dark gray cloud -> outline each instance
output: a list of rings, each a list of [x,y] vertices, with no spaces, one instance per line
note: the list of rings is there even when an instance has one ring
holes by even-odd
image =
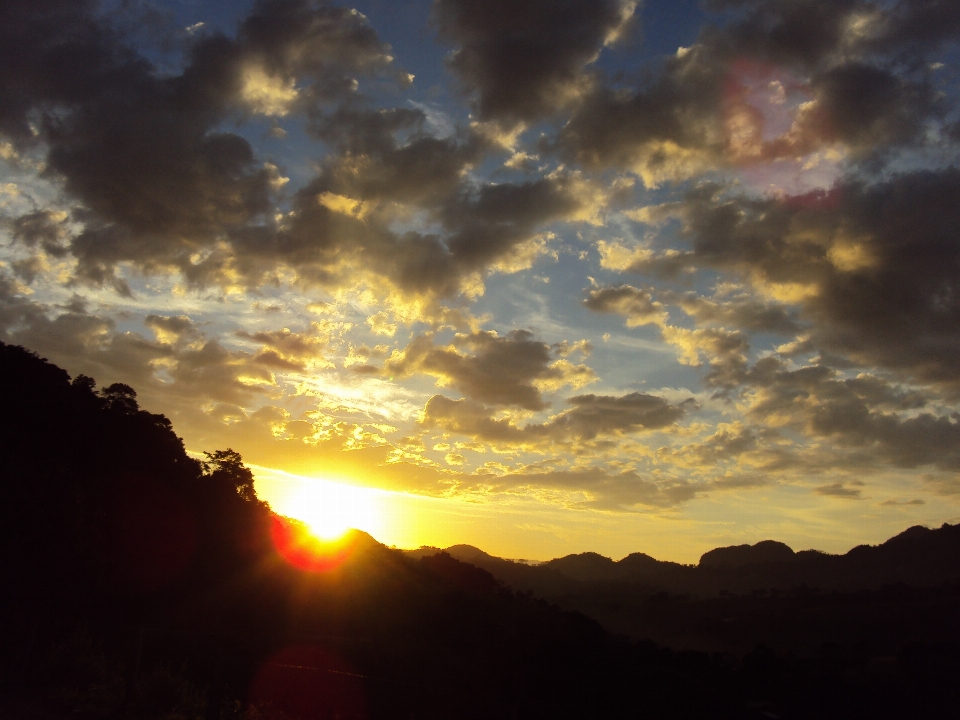
[[[502,338],[491,332],[477,332],[466,335],[457,335],[450,346],[436,346],[431,336],[418,336],[401,353],[396,353],[384,363],[382,372],[393,377],[403,377],[418,373],[433,375],[443,384],[455,387],[472,400],[496,406],[512,406],[537,411],[549,406],[542,396],[543,386],[570,384],[578,387],[596,377],[585,365],[575,366],[566,361],[558,361],[559,351],[566,348],[553,347],[535,339],[529,331],[515,330]]]
[[[731,10],[740,14],[740,20],[724,33],[747,52],[765,55],[778,62],[797,62],[809,65],[833,60],[832,54],[842,47],[849,53],[867,54],[874,53],[894,55],[904,58],[923,56],[938,49],[946,42],[956,41],[960,26],[960,10],[951,0],[894,0],[890,2],[855,0],[706,0],[707,9],[718,11]]]
[[[459,263],[471,268],[479,268],[505,255],[519,243],[529,238],[538,226],[556,219],[570,218],[583,208],[589,207],[591,198],[585,197],[586,189],[574,174],[557,174],[552,176],[524,183],[489,184],[472,193],[465,193],[444,208],[441,214],[444,224],[452,231],[447,244]]]
[[[327,191],[369,203],[385,201],[416,205],[422,207],[437,207],[462,190],[461,176],[468,166],[479,161],[488,143],[472,132],[439,139],[428,132],[426,116],[422,111],[408,108],[374,109],[356,107],[351,105],[317,119],[314,124],[314,133],[339,151],[326,161],[321,175],[304,193],[311,195]]]
[[[927,59],[949,42],[957,42],[960,12],[949,2],[861,2],[854,0],[775,0],[716,3],[717,9],[734,11],[727,23],[705,27],[694,46],[680,51],[630,91],[600,86],[582,102],[556,140],[563,157],[594,168],[616,166],[636,170],[648,184],[690,176],[714,167],[794,158],[840,142],[854,158],[876,157],[895,147],[926,142],[928,121],[941,121],[948,109],[947,100],[938,94]]]
[[[651,289],[642,289],[627,285],[601,287],[590,290],[583,303],[585,307],[595,312],[619,314],[626,318],[628,326],[635,327],[651,324],[662,325],[666,322],[668,315],[663,304],[655,300]]]
[[[281,263],[294,268],[307,281],[334,284],[355,281],[355,276],[345,277],[340,273],[371,272],[387,279],[407,295],[451,296],[491,270],[514,270],[528,267],[544,247],[543,229],[551,223],[564,220],[592,222],[607,196],[576,173],[563,171],[529,182],[476,185],[462,171],[479,156],[479,141],[415,137],[407,144],[381,137],[357,141],[357,151],[348,147],[328,161],[318,178],[295,196],[292,215],[274,227],[249,229],[232,234],[237,257],[222,259],[235,265],[253,283]],[[437,232],[394,231],[391,223],[421,209],[435,222]],[[222,265],[212,261],[208,267],[194,267],[201,283],[215,279]]]
[[[870,374],[846,378],[826,366],[807,366],[791,370],[781,359],[769,357],[761,360],[736,380],[746,390],[747,416],[761,422],[773,422],[778,426],[788,425],[809,438],[829,440],[833,448],[850,453],[853,462],[909,468],[928,466],[951,472],[960,471],[960,422],[955,414],[939,412],[929,394],[900,386]],[[862,450],[870,451],[868,456],[858,455]]]
[[[572,397],[566,401],[572,407],[549,422],[552,431],[587,440],[591,440],[599,435],[642,430],[653,430],[665,428],[679,421],[684,415],[688,407],[695,404],[691,401],[674,406],[663,398],[643,393],[636,392],[621,396],[600,396],[592,394]]]
[[[190,318],[186,315],[168,316],[149,314],[144,319],[144,325],[154,331],[159,341],[174,344],[196,340],[201,336],[199,330]]]
[[[448,62],[467,88],[477,93],[477,110],[480,118],[512,122],[534,120],[571,102],[586,90],[589,80],[584,71],[604,46],[626,31],[637,3],[632,0],[569,0],[559,3],[548,0],[535,0],[519,3],[508,0],[435,0],[434,13],[441,36],[458,45]]]
[[[865,484],[856,480],[846,485],[840,482],[833,483],[817,487],[814,491],[818,495],[848,499],[860,499],[862,492],[861,487]]]
[[[761,428],[747,427],[736,425],[721,428],[702,442],[682,448],[681,453],[691,452],[702,465],[715,466],[719,463],[732,459],[736,459],[745,454],[754,452],[761,448],[761,440],[775,440],[779,437],[776,432]]]
[[[801,327],[795,312],[780,303],[766,302],[746,293],[740,292],[710,298],[691,291],[681,293],[669,291],[658,292],[658,298],[666,303],[678,306],[699,325],[716,325],[734,328],[749,332],[757,332],[792,335],[800,331]]]
[[[585,98],[558,136],[557,147],[565,159],[593,169],[612,167],[634,169],[650,184],[677,176],[684,176],[718,162],[724,151],[723,131],[720,115],[723,96],[723,68],[712,58],[705,57],[707,51],[697,48],[680,57],[666,59],[663,77],[652,79],[634,92],[628,93],[602,85]]]
[[[148,271],[166,267],[184,267],[197,249],[213,245],[227,234],[261,220],[272,207],[271,195],[277,172],[256,159],[250,144],[239,135],[219,129],[225,120],[243,113],[283,114],[290,107],[352,93],[352,75],[388,67],[387,50],[358,13],[306,0],[261,0],[241,26],[236,39],[204,33],[190,43],[181,73],[164,75],[128,45],[91,1],[32,3],[15,0],[0,8],[0,130],[19,150],[39,144],[46,148],[47,175],[60,179],[69,195],[80,203],[74,217],[85,227],[71,244],[81,278],[97,284],[111,280],[116,263],[129,261]]]
[[[670,427],[683,418],[692,401],[673,405],[663,398],[642,393],[631,393],[623,396],[582,395],[570,398],[566,401],[570,408],[542,423],[532,423],[521,426],[506,418],[497,418],[494,410],[474,400],[451,400],[440,395],[433,396],[425,407],[422,422],[424,426],[469,436],[477,440],[498,444],[527,446],[546,450],[551,444],[577,444],[594,441],[599,437],[612,437],[636,432],[662,430]]]
[[[381,41],[365,17],[355,10],[319,0],[259,0],[239,28],[238,43],[242,53],[250,60],[260,63],[268,76],[291,85],[295,82],[306,90],[295,103],[314,111],[321,102],[349,95],[355,90],[356,76],[384,72],[391,66],[390,47]]]
[[[918,381],[960,382],[960,197],[960,170],[950,169],[903,174],[873,185],[850,181],[826,193],[784,198],[695,200],[688,218],[688,231],[693,244],[693,264],[738,273],[762,293],[784,296],[801,307],[801,318],[810,324],[810,345],[846,356],[862,365],[888,368]]]
[[[422,425],[427,428],[438,428],[444,431],[467,436],[480,441],[510,445],[519,445],[526,442],[535,443],[542,442],[542,436],[532,437],[507,419],[496,419],[494,410],[487,408],[484,404],[468,399],[452,400],[441,395],[435,395],[427,402],[423,412]]]
[[[588,291],[584,306],[596,312],[620,314],[626,318],[628,326],[656,325],[665,328],[668,317],[668,306],[677,306],[699,326],[713,326],[728,327],[749,332],[763,332],[790,335],[796,334],[802,327],[793,310],[780,303],[766,302],[744,292],[730,293],[710,298],[692,291],[680,292],[667,289],[639,288],[627,285],[597,287]]]
[[[910,500],[898,500],[892,498],[880,503],[880,506],[887,507],[923,506],[927,503],[922,499],[917,498]]]
[[[39,210],[18,217],[10,222],[11,236],[14,241],[31,248],[37,248],[54,257],[63,257],[68,251],[64,243],[68,235],[67,229],[63,226],[67,217],[66,213],[47,210]]]

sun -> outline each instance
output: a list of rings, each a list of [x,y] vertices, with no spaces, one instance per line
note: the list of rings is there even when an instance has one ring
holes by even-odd
[[[362,530],[376,537],[381,529],[381,498],[377,491],[352,485],[320,479],[289,476],[290,481],[283,498],[272,502],[276,511],[286,516],[298,519],[307,525],[313,535],[324,540],[338,539],[349,529]]]

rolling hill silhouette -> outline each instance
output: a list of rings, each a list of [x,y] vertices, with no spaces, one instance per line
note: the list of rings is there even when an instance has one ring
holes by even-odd
[[[960,526],[945,524],[938,530],[915,526],[877,546],[858,546],[840,556],[810,550],[798,552],[776,541],[714,549],[704,554],[697,566],[659,561],[638,552],[616,561],[594,553],[573,554],[534,566],[493,557],[471,546],[458,545],[444,552],[486,570],[509,587],[583,613],[601,623],[609,631],[638,639],[649,638],[676,648],[746,652],[760,643],[786,651],[812,651],[821,644],[842,638],[849,642],[869,641],[888,650],[907,641],[960,640],[960,625],[951,613],[960,607]],[[422,557],[439,550],[423,547],[412,554]]]
[[[643,553],[634,553],[616,561],[593,552],[570,555],[535,565],[497,558],[469,545],[456,545],[442,551],[486,570],[510,587],[546,595],[574,592],[586,584],[613,583],[641,588],[651,593],[690,593],[704,596],[725,593],[749,593],[761,590],[790,590],[804,585],[822,590],[874,590],[897,582],[922,587],[960,582],[960,525],[945,524],[940,528],[912,527],[878,546],[861,545],[840,556],[813,550],[795,552],[784,543],[768,540],[756,544],[717,548],[703,554],[696,566],[657,560]],[[436,548],[423,548],[407,553],[419,558],[441,550]]]

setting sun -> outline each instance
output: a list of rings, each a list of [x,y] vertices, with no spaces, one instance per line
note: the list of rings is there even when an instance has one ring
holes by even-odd
[[[338,538],[349,529],[360,529],[376,537],[381,537],[383,523],[382,492],[370,489],[322,479],[304,477],[258,467],[258,483],[266,482],[272,486],[266,495],[274,511],[282,515],[300,520],[308,526],[312,534],[321,539],[330,540]]]

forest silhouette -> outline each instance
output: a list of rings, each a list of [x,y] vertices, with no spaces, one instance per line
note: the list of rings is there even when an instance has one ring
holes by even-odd
[[[0,534],[0,717],[259,720],[357,718],[803,718],[947,717],[960,701],[960,606],[958,528],[913,529],[876,548],[858,548],[843,556],[797,553],[777,543],[714,550],[695,567],[663,563],[638,553],[616,563],[595,554],[572,556],[534,567],[498,559],[466,546],[403,553],[354,530],[337,544],[313,547],[296,522],[276,516],[256,495],[251,472],[232,449],[210,450],[201,461],[188,455],[167,418],[140,408],[134,388],[118,383],[98,390],[93,378],[70,375],[24,348],[0,344],[0,465],[3,481]]]

